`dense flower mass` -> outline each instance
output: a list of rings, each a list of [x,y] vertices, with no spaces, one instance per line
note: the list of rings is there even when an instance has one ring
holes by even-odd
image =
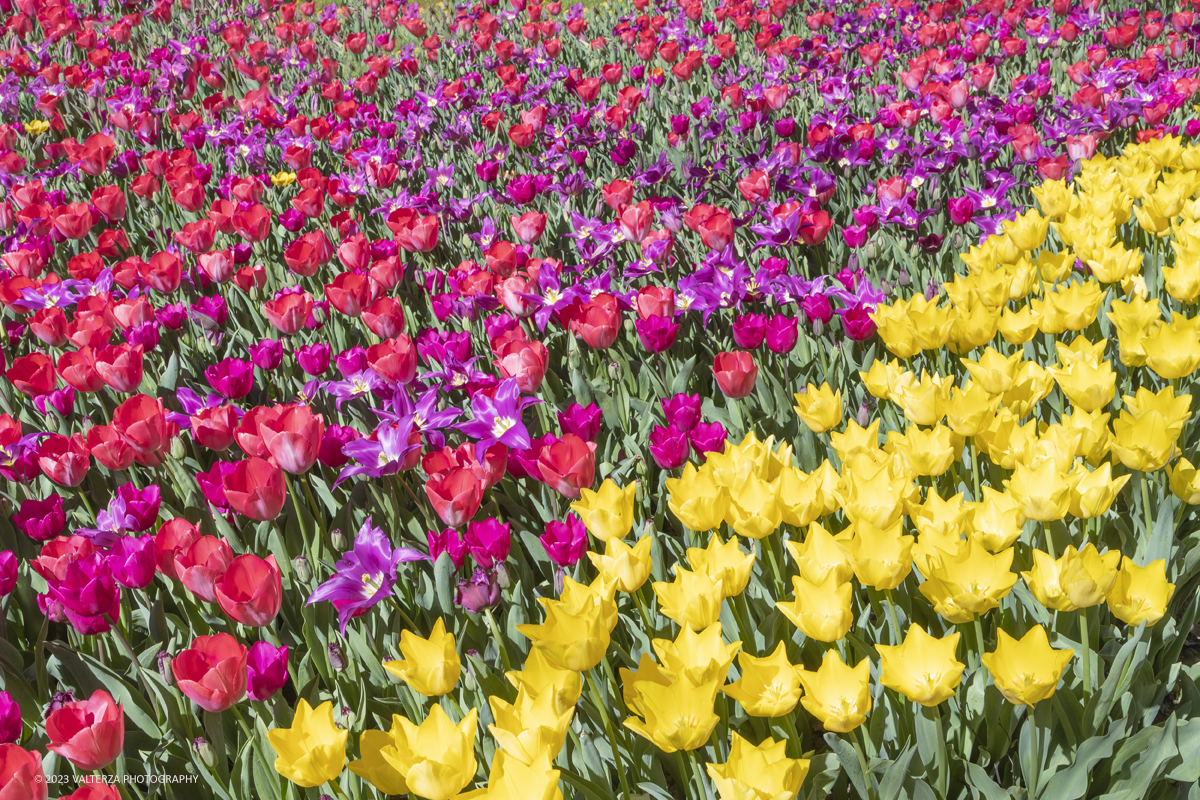
[[[0,0],[0,594],[1,598],[0,798],[149,798],[141,787],[190,781],[178,797],[302,798],[790,800],[795,797],[1180,797],[1200,780],[1198,654],[1200,521],[1193,399],[1200,362],[1200,105],[1200,20],[1192,7],[1121,0],[981,0],[623,0],[587,5],[515,0],[428,4],[165,0]]]

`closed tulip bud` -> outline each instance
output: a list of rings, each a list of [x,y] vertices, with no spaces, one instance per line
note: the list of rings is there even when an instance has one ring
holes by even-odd
[[[312,570],[308,560],[305,556],[299,555],[294,558],[292,564],[293,571],[298,582],[306,585],[312,578]]]
[[[327,649],[329,661],[331,666],[335,672],[341,672],[346,666],[345,661],[342,655],[340,646],[335,642],[330,642]]]
[[[814,672],[798,668],[798,676],[804,691],[801,701],[804,708],[819,721],[828,732],[846,733],[852,731],[864,723],[872,705],[869,688],[870,682],[870,660],[864,658],[853,668],[846,665],[835,650],[825,652],[820,669]]]
[[[1039,625],[1032,627],[1019,641],[1002,629],[998,629],[996,650],[982,655],[981,659],[984,666],[992,676],[998,690],[1014,705],[1033,706],[1053,695],[1058,683],[1074,655],[1074,649],[1055,650],[1049,643],[1045,628]]]
[[[202,737],[197,737],[193,742],[193,749],[202,762],[210,769],[215,768],[217,757],[215,749]]]
[[[165,685],[169,687],[174,685],[174,677],[171,669],[172,657],[167,651],[160,651],[157,655],[156,659],[159,673]]]

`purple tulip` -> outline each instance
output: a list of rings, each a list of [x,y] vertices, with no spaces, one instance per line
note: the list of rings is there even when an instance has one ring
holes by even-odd
[[[335,357],[334,364],[343,378],[349,378],[350,376],[368,369],[367,352],[364,348],[356,346],[340,353]]]
[[[234,464],[218,460],[208,472],[196,472],[196,479],[199,487],[206,500],[213,506],[219,510],[229,510],[228,502],[224,494],[223,481],[226,476],[233,473],[236,468]]]
[[[833,317],[834,313],[832,306],[827,296],[823,295],[810,295],[801,301],[801,305],[810,323],[818,320],[827,325]]]
[[[748,350],[757,349],[764,341],[766,320],[765,316],[758,314],[740,314],[735,320],[733,327],[733,338],[738,347]]]
[[[460,582],[457,587],[455,601],[456,605],[460,606],[475,614],[494,607],[498,604],[500,597],[500,587],[493,573],[482,568],[477,568],[469,579]]]
[[[67,565],[62,581],[50,580],[48,593],[68,611],[82,617],[97,617],[114,610],[119,598],[119,591],[110,570],[106,568],[104,555],[98,551],[85,558],[79,559]]]
[[[118,488],[117,494],[125,503],[125,514],[133,519],[132,531],[141,532],[156,526],[161,503],[161,495],[159,487],[154,483],[140,490],[131,483],[127,483]]]
[[[283,356],[283,346],[281,341],[265,339],[259,343],[248,347],[249,353],[254,365],[265,371],[272,371],[280,366]]]
[[[171,330],[179,330],[187,319],[185,304],[180,303],[163,306],[155,312],[155,320]]]
[[[11,744],[17,742],[20,738],[22,730],[22,724],[21,711],[19,706],[7,691],[0,691],[0,744]]]
[[[968,196],[950,198],[947,202],[947,208],[951,222],[955,225],[961,226],[970,222],[976,210],[974,201]]]
[[[211,387],[223,396],[229,399],[238,399],[244,397],[250,393],[254,382],[253,367],[249,362],[239,359],[227,358],[217,364],[209,366],[205,371],[205,376]]]
[[[691,445],[697,454],[705,454],[711,452],[723,452],[727,434],[722,424],[718,422],[711,423],[698,423],[688,434]]]
[[[43,500],[26,499],[22,502],[20,510],[11,518],[18,530],[36,541],[48,541],[60,535],[64,529],[66,520],[61,495],[53,494]]]
[[[788,117],[780,119],[775,122],[775,131],[777,136],[781,138],[788,138],[792,136],[795,130],[796,123],[793,118]]]
[[[335,469],[340,468],[349,462],[350,458],[344,454],[343,449],[346,444],[361,437],[363,435],[351,426],[329,425],[325,430],[318,453],[318,460],[324,465]]]
[[[649,450],[656,464],[662,469],[671,470],[682,466],[687,460],[690,451],[688,438],[688,434],[679,430],[674,424],[666,426],[657,426],[651,431],[650,436]]]
[[[465,562],[467,554],[467,542],[463,540],[455,529],[447,528],[439,533],[432,531],[427,531],[427,539],[429,559],[435,563],[442,553],[447,553],[450,557],[456,568],[461,568]]]
[[[153,536],[148,534],[139,538],[128,536],[120,537],[112,547],[106,558],[106,568],[111,571],[117,583],[127,588],[143,589],[152,582],[155,574],[155,552]]]
[[[561,430],[563,434],[572,433],[584,440],[594,442],[599,434],[602,420],[602,412],[594,403],[590,403],[586,406],[582,406],[577,403],[572,403],[566,410],[557,412]]]
[[[701,399],[699,395],[690,395],[681,393],[669,398],[665,398],[660,401],[664,411],[668,425],[672,425],[682,432],[690,432],[699,423],[701,415]]]
[[[68,386],[45,395],[40,395],[34,399],[34,404],[42,414],[47,413],[47,406],[51,407],[60,417],[67,418],[74,410],[75,391],[72,387]]]
[[[642,346],[651,353],[658,353],[669,349],[674,343],[680,326],[665,316],[652,316],[645,319],[639,319],[635,321],[635,329]]]
[[[224,299],[219,295],[201,297],[191,304],[192,317],[203,329],[210,330],[221,327],[228,319],[228,310]]]
[[[776,314],[767,322],[765,339],[768,347],[772,352],[780,354],[790,353],[794,348],[798,340],[798,329],[799,319],[791,318],[781,314]]]
[[[849,247],[854,248],[859,248],[864,246],[867,242],[870,236],[870,228],[860,225],[851,225],[843,228],[842,233],[844,240]]]
[[[144,351],[148,352],[156,348],[160,340],[159,322],[155,321],[150,321],[128,328],[124,333],[125,339],[132,346],[141,345]]]
[[[247,658],[247,694],[252,701],[264,701],[272,697],[281,689],[288,679],[288,646],[276,647],[264,641],[258,641],[250,648]]]
[[[574,514],[569,514],[566,522],[556,520],[546,524],[544,532],[540,540],[550,560],[559,567],[570,567],[575,565],[587,551],[588,541],[586,528],[580,519]]]
[[[9,551],[4,551],[0,553],[0,597],[6,596],[12,592],[16,586],[18,574],[19,561],[13,552]]]
[[[493,569],[497,563],[503,563],[508,557],[511,546],[511,534],[510,525],[493,518],[480,522],[470,522],[464,539],[468,550],[472,557],[479,566],[489,570]]]
[[[298,347],[295,352],[295,358],[304,372],[315,377],[322,375],[327,371],[331,360],[332,348],[329,344],[321,343]]]

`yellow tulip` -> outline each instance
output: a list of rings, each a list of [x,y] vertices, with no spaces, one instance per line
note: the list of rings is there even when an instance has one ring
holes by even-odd
[[[629,546],[622,539],[614,538],[607,540],[604,554],[588,552],[587,556],[600,572],[612,579],[615,585],[621,592],[630,593],[638,590],[649,577],[652,566],[652,557],[651,552],[653,541],[651,534],[640,538],[635,545]]]
[[[870,660],[865,658],[852,668],[846,665],[836,651],[830,650],[825,653],[820,668],[814,672],[798,668],[797,673],[804,691],[801,701],[802,706],[814,717],[821,722],[825,730],[840,733],[850,732],[863,723],[872,706],[870,691]]]
[[[1019,419],[1010,409],[1002,408],[996,415],[987,429],[975,437],[976,444],[985,451],[990,460],[1005,469],[1014,469],[1018,463],[1025,463],[1037,440],[1037,424],[1034,419],[1024,425],[1019,424]]]
[[[963,440],[949,428],[940,424],[929,429],[910,428],[903,437],[904,442],[903,453],[917,476],[940,476],[959,460],[963,445]],[[889,434],[890,441],[895,432]]]
[[[1097,605],[1105,600],[1114,585],[1121,556],[1119,551],[1111,550],[1101,555],[1093,544],[1089,543],[1081,551],[1070,545],[1057,560],[1040,550],[1033,550],[1034,562],[1033,570],[1021,573],[1035,597],[1043,606],[1060,611],[1071,611]]]
[[[927,300],[923,295],[916,295],[910,299],[907,311],[907,320],[911,328],[915,344],[922,350],[935,350],[944,346],[948,340],[953,321],[953,313],[948,309],[938,307],[938,299]]]
[[[416,692],[429,697],[442,696],[452,690],[457,683],[461,673],[461,662],[457,653],[454,636],[446,631],[443,619],[439,617],[427,639],[422,638],[408,629],[401,633],[399,648],[405,659],[384,662],[385,669],[400,678]]]
[[[399,715],[394,715],[390,737],[393,742],[380,748],[379,754],[404,780],[408,793],[427,800],[449,800],[454,797],[474,779],[477,766],[474,750],[478,711],[473,707],[459,724],[453,723],[439,704],[433,704],[429,713],[419,726]]]
[[[345,745],[349,731],[337,729],[333,720],[333,703],[327,701],[313,710],[303,698],[297,704],[291,728],[278,728],[268,731],[269,740],[277,755],[275,767],[279,774],[301,787],[316,787],[337,778],[343,770],[345,763]]]
[[[1185,424],[1191,415],[1190,409],[1191,395],[1187,393],[1176,395],[1172,386],[1167,386],[1156,393],[1144,387],[1139,388],[1134,396],[1124,395],[1122,398],[1125,409],[1131,416],[1136,418],[1146,413],[1154,411],[1159,413],[1163,418],[1169,434],[1173,440],[1179,437]]]
[[[757,748],[734,731],[727,762],[723,764],[707,763],[706,769],[718,792],[719,800],[780,800],[796,797],[809,770],[809,761],[805,759],[789,759],[785,752],[787,742],[767,737]]]
[[[544,693],[550,694],[554,699],[555,709],[560,713],[575,706],[582,694],[582,678],[579,672],[563,669],[553,664],[546,656],[543,651],[535,647],[531,649],[521,670],[505,672],[507,680],[519,691],[523,690],[531,696],[539,696]]]
[[[1029,519],[1046,522],[1062,519],[1069,509],[1071,495],[1069,485],[1058,464],[1052,460],[1046,460],[1039,467],[1031,469],[1023,464],[1018,464],[1012,476],[1007,482],[1007,489],[1014,497],[1022,514]]]
[[[666,686],[651,682],[644,683],[639,687],[640,702],[644,719],[630,717],[624,721],[624,726],[653,743],[666,753],[695,750],[703,746],[709,739],[719,720],[713,709],[719,683],[715,680],[696,686],[684,679],[676,679]]]
[[[1109,362],[1095,363],[1088,361],[1074,361],[1061,368],[1050,368],[1050,372],[1061,389],[1073,405],[1088,412],[1096,411],[1108,405],[1116,395],[1116,375]]]
[[[939,639],[930,635],[919,625],[914,624],[909,628],[901,645],[892,646],[876,644],[881,657],[880,683],[898,692],[910,700],[926,707],[936,706],[953,696],[966,666],[955,658],[960,635],[956,632]]]
[[[998,322],[998,331],[1007,343],[1014,345],[1022,345],[1030,341],[1039,331],[1041,324],[1041,316],[1032,306],[1026,305],[1016,310],[1007,307],[1002,313]]]
[[[694,630],[703,630],[716,622],[719,618],[723,596],[723,584],[719,579],[715,581],[707,574],[691,572],[677,565],[673,582],[656,582],[651,586],[658,599],[662,613],[680,625],[689,627]]]
[[[1019,576],[1010,571],[1014,553],[1011,548],[995,554],[988,553],[976,539],[969,539],[960,543],[955,553],[945,552],[940,559],[931,560],[929,579],[918,588],[934,605],[938,613],[943,614],[936,607],[939,602],[953,613],[961,611],[971,615],[984,613],[999,606],[1000,601],[1010,592]]]
[[[872,396],[882,400],[890,400],[891,385],[890,372],[886,363],[878,359],[873,361],[867,372],[860,371],[858,374],[863,385]]]
[[[848,419],[845,432],[830,432],[830,441],[839,458],[844,462],[860,452],[872,453],[879,450],[878,434],[881,420],[875,419],[866,428],[860,427],[854,419]]]
[[[888,528],[903,516],[905,499],[912,488],[911,481],[906,481],[893,477],[888,466],[882,465],[870,473],[856,468],[847,470],[844,476],[847,486],[843,509],[848,519],[853,522],[864,520],[880,528]]]
[[[988,428],[999,407],[1000,397],[991,394],[979,384],[972,381],[967,384],[964,389],[953,388],[950,398],[945,407],[947,425],[957,434],[964,437],[975,436]]]
[[[1113,300],[1112,309],[1107,315],[1117,331],[1120,361],[1126,366],[1143,366],[1146,362],[1146,354],[1143,347],[1146,336],[1152,326],[1161,321],[1161,312],[1158,302],[1135,296],[1126,301]]]
[[[1014,387],[1018,367],[1024,355],[1019,351],[1009,356],[1004,356],[991,347],[987,347],[977,361],[964,358],[959,360],[972,376],[973,384],[981,388],[990,395],[1000,396]]]
[[[835,575],[831,573],[822,584],[813,584],[802,576],[793,576],[792,581],[795,598],[792,602],[777,601],[776,606],[783,615],[808,637],[822,642],[834,642],[845,636],[854,622],[851,606],[854,587],[849,582],[839,583]]]
[[[1080,438],[1076,450],[1076,455],[1083,458],[1093,467],[1097,467],[1109,453],[1111,441],[1111,433],[1108,425],[1111,415],[1107,413],[1089,412],[1076,409],[1070,414],[1063,414],[1060,425],[1070,430],[1079,432]]]
[[[893,394],[893,398],[902,408],[907,418],[916,425],[929,426],[937,425],[945,415],[953,385],[953,378],[923,374],[920,381],[899,385]]]
[[[581,498],[571,504],[571,509],[577,513],[591,534],[601,541],[606,542],[612,538],[623,539],[632,529],[634,522],[634,508],[636,489],[636,483],[632,483],[622,489],[610,479],[606,479],[598,492],[587,489],[581,489]]]
[[[859,582],[880,591],[890,590],[900,585],[912,570],[912,550],[916,539],[912,536],[902,534],[902,525],[900,519],[886,528],[879,528],[864,519],[851,525],[853,535],[844,546]]]
[[[820,475],[808,475],[790,465],[781,472],[779,480],[779,501],[783,522],[798,527],[806,526],[826,511],[821,491],[822,486]]]
[[[544,624],[524,624],[516,627],[519,632],[531,640],[535,649],[540,649],[549,661],[558,668],[579,672],[583,672],[597,665],[603,657],[611,641],[611,630],[608,626],[608,607],[612,604],[597,596],[592,596],[584,603],[574,604],[548,598],[541,598],[546,614]]]
[[[406,794],[408,790],[405,775],[398,771],[382,754],[389,748],[395,753],[395,741],[391,733],[375,729],[363,731],[358,744],[362,758],[351,762],[347,765],[351,771],[386,795],[395,795]]]
[[[755,717],[776,718],[792,712],[800,698],[800,684],[796,669],[788,660],[783,642],[780,642],[770,656],[757,658],[744,652],[740,653],[738,658],[741,675],[736,682],[726,685],[722,689],[724,693],[741,704],[748,715]]]
[[[728,489],[717,484],[710,469],[699,471],[689,462],[684,467],[680,478],[666,478],[665,485],[668,495],[668,507],[683,524],[693,531],[707,531],[719,526],[724,519],[729,500]]]
[[[1004,222],[1003,227],[1018,248],[1027,252],[1035,250],[1042,245],[1048,232],[1049,220],[1042,216],[1036,209],[1030,208],[1024,213]]]
[[[1072,516],[1083,519],[1088,519],[1101,516],[1107,512],[1121,490],[1132,476],[1126,474],[1113,479],[1111,473],[1111,465],[1105,462],[1100,468],[1090,472],[1080,466],[1068,476],[1068,482],[1071,488],[1070,511]]]
[[[1010,493],[997,491],[989,487],[982,487],[983,498],[980,502],[971,504],[968,515],[964,522],[964,527],[970,537],[976,539],[988,550],[994,554],[1010,548],[1022,533],[1026,518],[1021,512],[1017,501]]]
[[[755,559],[754,553],[747,554],[742,551],[736,539],[723,543],[718,535],[714,534],[710,539],[707,548],[689,548],[686,553],[688,563],[696,572],[708,575],[711,580],[722,582],[722,597],[735,597],[745,590],[752,572]]]
[[[1059,218],[1065,216],[1069,210],[1073,189],[1062,179],[1053,181],[1048,180],[1042,182],[1036,187],[1031,190],[1042,210],[1048,217]]]
[[[1035,263],[1042,281],[1046,283],[1053,284],[1064,281],[1072,274],[1077,256],[1074,252],[1067,250],[1058,253],[1054,253],[1048,250],[1043,250],[1038,254]]]
[[[835,580],[835,585],[846,583],[853,577],[853,567],[844,550],[827,530],[816,522],[810,525],[808,534],[802,543],[790,540],[784,544],[796,562],[802,577],[813,585],[821,585],[831,574]]]
[[[1200,473],[1187,458],[1180,458],[1174,467],[1167,466],[1170,487],[1173,494],[1184,502],[1190,505],[1200,505]]]
[[[643,653],[639,661],[637,671],[632,671],[622,667],[618,669],[622,691],[622,695],[626,706],[634,713],[640,716],[645,716],[645,711],[641,702],[641,689],[644,685],[651,684],[663,686],[669,686],[675,678],[663,670],[659,664],[647,653]]]
[[[1165,571],[1165,560],[1159,559],[1144,567],[1137,567],[1130,558],[1124,556],[1119,573],[1107,598],[1107,603],[1112,613],[1128,625],[1137,626],[1144,623],[1151,627],[1165,616],[1167,605],[1175,593],[1175,585],[1167,581]]]
[[[297,178],[296,173],[285,171],[281,171],[269,176],[273,186],[278,187],[285,187],[289,186],[295,182]]]
[[[503,750],[495,752],[486,787],[457,795],[456,800],[562,800],[562,794],[559,788],[560,771],[552,768],[552,758],[546,753],[539,753],[530,764],[523,763]]]
[[[716,680],[719,685],[723,683],[735,656],[741,648],[741,641],[724,644],[720,623],[714,623],[698,633],[685,626],[674,641],[656,638],[651,644],[662,665],[662,671],[674,679],[685,679],[694,686]]]
[[[1038,402],[1047,397],[1054,387],[1054,380],[1052,375],[1035,362],[1023,360],[1018,367],[1013,387],[1001,396],[1003,405],[1018,418],[1022,418],[1032,412]]]
[[[1134,419],[1127,410],[1123,410],[1112,426],[1113,434],[1111,450],[1126,468],[1149,472],[1158,470],[1165,466],[1174,454],[1176,437],[1168,426],[1168,422],[1158,410],[1152,410],[1142,413]]]
[[[740,483],[730,491],[730,502],[727,508],[725,520],[739,535],[754,539],[762,539],[774,532],[783,521],[783,509],[780,499],[780,480],[766,481],[753,474],[745,476]]]
[[[982,663],[992,676],[997,688],[1009,702],[1018,705],[1031,706],[1052,696],[1075,651],[1071,649],[1058,650],[1051,647],[1044,627],[1037,625],[1032,628],[1018,641],[1002,629],[998,629],[997,650],[981,655]]]
[[[832,392],[827,382],[818,389],[809,383],[805,392],[793,394],[797,404],[794,408],[801,420],[815,433],[822,433],[840,424],[843,418],[842,391]]]
[[[1163,379],[1172,380],[1182,378],[1192,374],[1200,365],[1200,337],[1197,330],[1196,320],[1188,319],[1177,313],[1168,324],[1160,325],[1142,341],[1142,346],[1146,356],[1146,365]]]
[[[510,756],[527,765],[531,765],[540,754],[547,754],[552,761],[562,748],[574,711],[570,709],[560,712],[556,707],[553,696],[549,693],[532,696],[520,689],[516,700],[511,704],[496,696],[490,696],[488,700],[495,723],[488,727],[498,745]]]

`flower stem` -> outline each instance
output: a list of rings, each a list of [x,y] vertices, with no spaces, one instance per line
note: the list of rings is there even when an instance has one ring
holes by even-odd
[[[489,627],[497,645],[505,671],[511,670],[511,666],[509,656],[504,642],[494,618],[491,608],[486,608],[484,612]]]
[[[707,799],[709,795],[703,772],[700,766],[700,761],[695,751],[688,751],[688,759],[691,763],[693,768],[695,781],[701,797]]]
[[[1081,608],[1079,614],[1082,654],[1084,704],[1086,705],[1091,693],[1091,667],[1090,637],[1088,617],[1088,608]]]
[[[1141,492],[1143,508],[1145,520],[1145,529],[1147,538],[1151,536],[1153,527],[1152,518],[1152,513],[1149,501],[1149,482],[1147,472],[1143,470],[1141,473]]]
[[[328,782],[328,784],[334,792],[339,800],[348,800],[346,795],[336,780]]]
[[[874,800],[874,794],[872,791],[872,783],[867,760],[859,737],[851,730],[849,737],[851,741],[857,757],[863,776],[867,797],[862,800]]]
[[[888,608],[890,619],[892,638],[892,645],[898,645],[901,643],[900,630],[897,617],[894,598],[891,589],[885,589],[884,593]]]
[[[598,712],[603,716],[606,731],[612,751],[615,768],[618,774],[623,800],[631,800],[631,797],[617,739],[612,720],[607,707],[603,702],[595,676],[594,670],[588,670],[585,674],[588,685]]]
[[[973,627],[976,639],[977,651],[975,655],[976,659],[976,665],[981,664],[981,657],[986,651],[986,646],[983,634],[980,615],[975,613],[973,620]]]

